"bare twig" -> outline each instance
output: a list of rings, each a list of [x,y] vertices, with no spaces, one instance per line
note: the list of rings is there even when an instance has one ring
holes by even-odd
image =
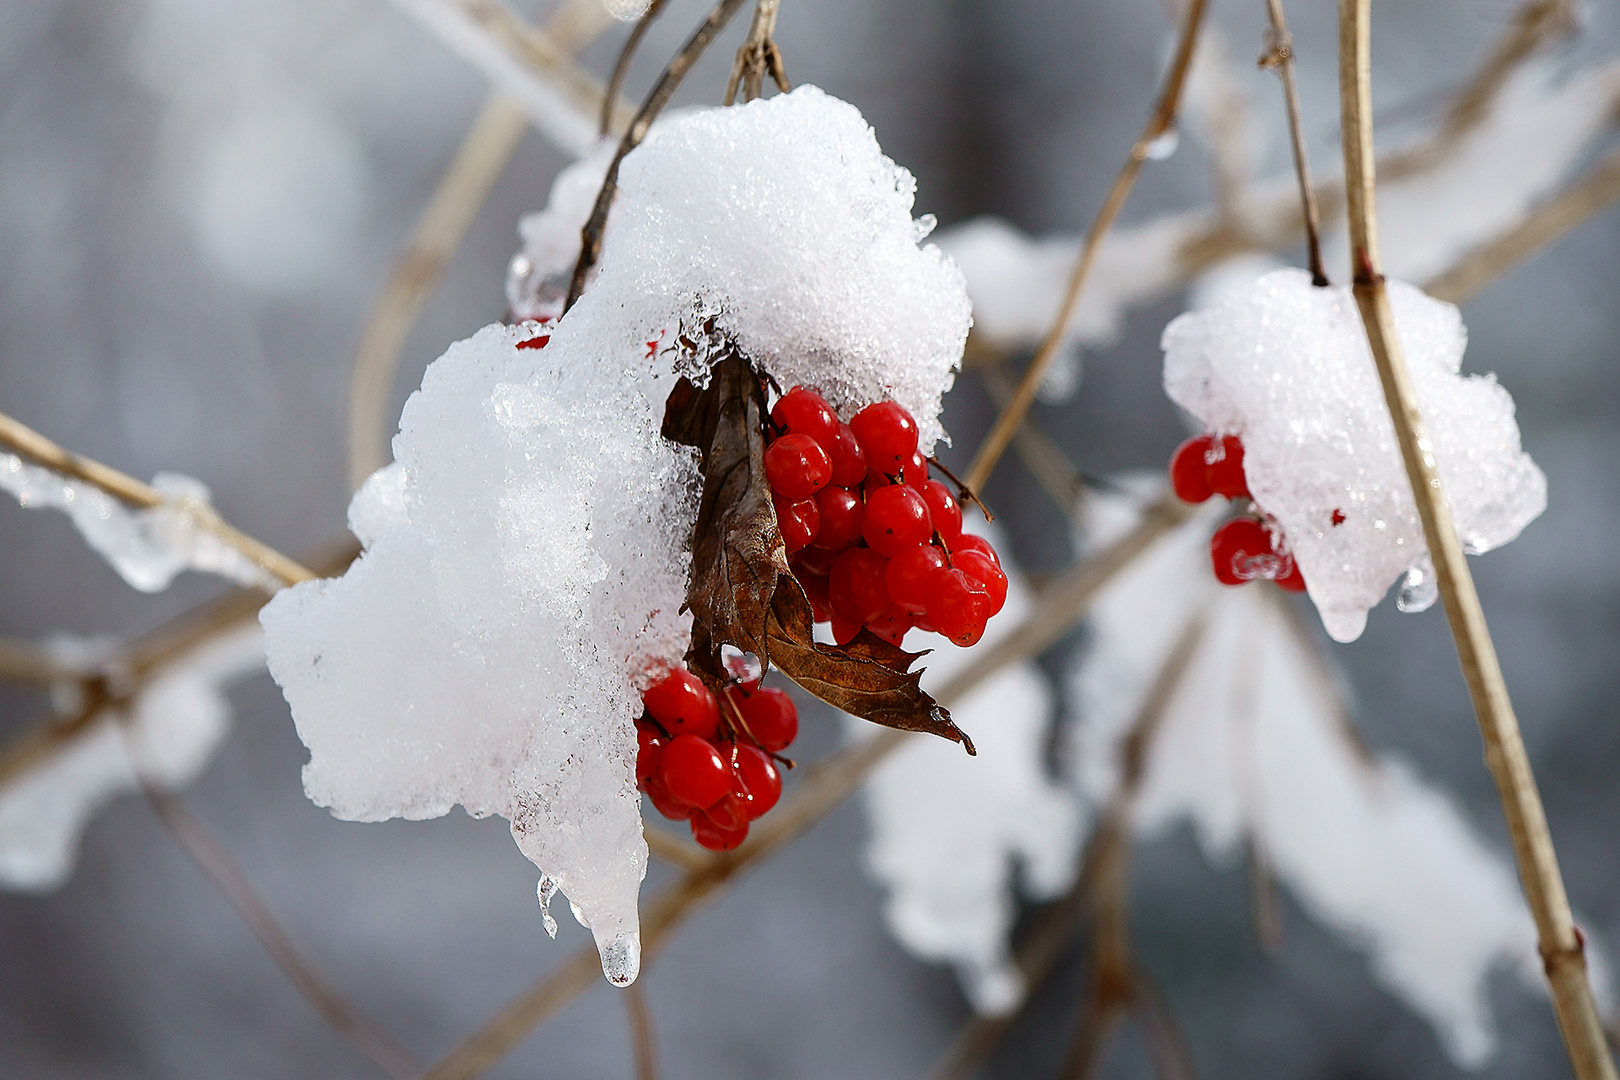
[[[1158,152],[1159,141],[1173,134],[1181,96],[1206,6],[1206,0],[1188,0],[1177,51],[1166,76],[1157,105],[1107,195],[1085,239],[1056,320],[1023,375],[1009,407],[1002,411],[980,448],[968,472],[965,483],[974,490],[982,489],[1031,405],[1048,366],[1064,344],[1066,328],[1073,315],[1103,239],[1125,203],[1145,162]]]
[[[1558,1021],[1578,1080],[1614,1080],[1616,1073],[1588,981],[1582,941],[1574,925],[1543,808],[1478,596],[1442,490],[1433,452],[1402,352],[1379,266],[1374,198],[1370,80],[1370,0],[1340,0],[1340,95],[1354,290],[1436,570],[1437,582],[1484,739],[1487,763],[1497,784],[1523,884],[1536,927]]]
[[[745,102],[762,97],[764,76],[768,72],[783,93],[791,91],[774,35],[780,0],[757,0],[748,36],[736,54],[722,103],[728,107],[735,102],[740,85]]]
[[[657,825],[644,825],[643,832],[650,854],[685,871],[692,872],[703,870],[708,866],[710,858],[707,852],[676,836],[671,832]]]
[[[48,682],[82,677],[81,673],[64,670],[48,650],[34,642],[15,639],[0,639],[0,680],[23,682]]]
[[[418,1074],[420,1068],[394,1040],[335,989],[302,952],[226,851],[175,796],[142,779],[142,788],[146,801],[162,824],[233,907],[293,985],[330,1026],[396,1080],[408,1080]]]
[[[636,1080],[658,1080],[657,1050],[650,1011],[642,981],[638,980],[624,989],[623,996],[632,1038]]]
[[[1538,205],[1517,225],[1467,253],[1460,261],[1425,284],[1424,290],[1437,298],[1458,304],[1477,294],[1513,267],[1620,200],[1620,151],[1612,151],[1593,166],[1575,183]]]
[[[1027,470],[1049,495],[1066,519],[1072,519],[1085,495],[1087,488],[1085,477],[1054,440],[1026,418],[1015,433],[1012,445]],[[983,369],[982,374],[985,386],[998,408],[1004,408],[1012,396],[1013,386],[1005,371],[997,367]]]
[[[66,450],[8,415],[0,413],[0,447],[63,475],[88,483],[136,508],[149,509],[165,504],[170,498],[155,488],[106,465]],[[313,575],[300,564],[225,522],[209,505],[194,502],[186,507],[201,526],[238,551],[266,573],[289,585],[310,579]]]
[[[582,230],[581,252],[573,273],[563,312],[571,308],[583,291],[587,275],[599,257],[603,231],[617,188],[617,175],[623,158],[643,140],[652,123],[666,105],[683,78],[746,0],[720,0],[666,67],[628,127],[610,164],[589,219]]]
[[[1330,284],[1323,265],[1320,237],[1320,218],[1309,166],[1294,69],[1293,40],[1288,28],[1281,0],[1266,0],[1272,30],[1267,50],[1259,65],[1277,70],[1283,87],[1293,158],[1302,201],[1302,217],[1306,234],[1309,266],[1314,284],[1320,287]]]
[[[667,0],[653,0],[629,33],[616,61],[608,82],[599,124],[600,135],[605,136],[614,131],[614,115],[608,103],[618,98],[628,73],[631,61],[644,36],[654,20],[659,16],[667,5]]]

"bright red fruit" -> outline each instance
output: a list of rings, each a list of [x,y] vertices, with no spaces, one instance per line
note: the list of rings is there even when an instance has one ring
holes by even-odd
[[[815,546],[834,551],[839,551],[858,542],[861,538],[866,513],[865,504],[860,495],[844,487],[829,485],[815,495],[815,504],[819,509],[820,525],[814,541]]]
[[[771,809],[780,798],[782,787],[781,775],[774,761],[767,753],[753,746],[737,745],[731,753],[733,775],[732,794],[741,797],[748,819],[756,819]]]
[[[648,779],[659,775],[661,759],[664,741],[651,731],[638,726],[638,750],[635,769],[635,773],[638,785],[644,785]]]
[[[980,551],[968,549],[953,553],[952,564],[963,571],[972,579],[984,587],[990,597],[987,618],[996,615],[1004,606],[1008,589],[1008,577],[995,561]]]
[[[1244,469],[1244,447],[1238,436],[1222,436],[1220,450],[1222,455],[1219,459],[1208,463],[1208,484],[1213,492],[1231,499],[1250,497]]]
[[[868,622],[866,626],[873,634],[897,646],[901,643],[905,634],[913,625],[911,614],[893,605],[888,612],[876,619]]]
[[[840,423],[836,440],[832,445],[826,446],[833,464],[832,483],[842,487],[853,488],[865,481],[868,471],[868,464],[863,450],[849,425]]]
[[[683,668],[674,668],[650,686],[642,696],[649,714],[673,735],[690,734],[703,738],[711,738],[717,733],[719,721],[718,703],[711,692],[696,675]]]
[[[1208,433],[1187,439],[1177,447],[1170,461],[1169,472],[1172,488],[1179,499],[1189,503],[1201,503],[1208,500],[1214,492],[1209,484],[1207,455],[1212,441]]]
[[[821,523],[821,513],[816,499],[812,498],[791,502],[779,496],[773,496],[773,502],[780,531],[787,550],[791,554],[809,545],[817,536]]]
[[[664,817],[671,820],[688,820],[696,808],[676,798],[669,793],[660,776],[648,777],[642,786],[656,810]]]
[[[793,570],[811,605],[814,622],[827,622],[832,616],[829,589],[829,578],[825,575],[808,574],[802,566],[794,565]]]
[[[994,550],[991,544],[981,536],[964,532],[950,545],[953,556],[958,552],[969,551],[976,551],[988,557],[996,566],[1000,566],[999,557]]]
[[[879,617],[889,609],[891,603],[884,580],[888,559],[873,549],[854,548],[845,551],[834,561],[829,581],[829,599],[835,614],[858,626]]]
[[[697,807],[708,807],[729,791],[729,768],[719,752],[712,743],[695,735],[683,734],[670,741],[663,751],[661,769],[663,785],[675,798]]]
[[[786,432],[807,435],[831,454],[838,438],[840,423],[834,411],[819,394],[802,386],[795,386],[780,398],[770,411],[771,419]]]
[[[700,811],[704,816],[720,830],[730,832],[741,830],[746,833],[750,817],[746,794],[739,794],[736,790],[736,780],[734,772],[728,771],[728,782],[730,786],[726,794],[714,803]]]
[[[891,475],[899,474],[918,451],[918,426],[910,413],[896,402],[886,401],[870,405],[856,413],[849,423],[865,454],[869,468]]]
[[[790,564],[796,576],[812,575],[825,577],[830,573],[832,565],[838,553],[813,545],[794,555]]]
[[[1275,579],[1276,584],[1284,590],[1294,592],[1306,592],[1306,583],[1296,561],[1291,557],[1287,559],[1287,572]]]
[[[902,480],[906,485],[919,489],[929,480],[928,461],[918,451],[913,453],[911,460],[902,469]]]
[[[1211,538],[1211,554],[1215,577],[1224,584],[1237,585],[1257,578],[1274,577],[1282,568],[1282,558],[1275,553],[1270,532],[1260,522],[1248,517],[1240,517],[1222,525]]]
[[[885,583],[892,602],[909,613],[918,614],[925,612],[935,591],[934,578],[947,568],[945,552],[931,544],[922,544],[903,551],[890,560],[885,572]]]
[[[832,464],[826,450],[809,435],[790,433],[775,440],[764,452],[764,463],[767,480],[775,491],[795,503],[809,498],[828,483],[832,474]]]
[[[838,615],[835,609],[830,620],[830,625],[835,643],[841,646],[846,645],[859,635],[864,624],[844,619]]]
[[[782,751],[795,740],[798,729],[798,712],[790,696],[782,690],[773,688],[757,688],[752,690],[734,689],[729,692],[731,700],[741,715],[747,734],[766,751]]]
[[[921,486],[920,492],[929,509],[932,526],[948,544],[954,542],[962,533],[963,517],[960,505],[956,497],[944,483],[938,480],[930,479]]]
[[[906,549],[928,542],[933,532],[927,503],[915,489],[905,485],[891,485],[869,494],[867,501],[863,535],[868,545],[882,555],[893,556]]]
[[[739,846],[747,837],[748,829],[746,822],[740,829],[731,830],[723,829],[709,818],[703,811],[698,811],[691,816],[691,827],[694,839],[700,845],[707,849],[717,851],[731,850]]]
[[[967,646],[976,643],[982,635],[988,617],[990,598],[986,589],[960,569],[951,568],[939,576],[934,597],[927,612],[927,617],[937,631],[959,645]]]

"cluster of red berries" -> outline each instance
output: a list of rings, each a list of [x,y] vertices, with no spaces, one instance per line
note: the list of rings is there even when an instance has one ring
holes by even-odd
[[[990,543],[964,531],[961,504],[948,486],[929,477],[929,462],[920,454],[917,422],[905,408],[891,400],[867,406],[844,423],[817,392],[796,385],[771,408],[770,441],[763,458],[779,524],[795,575],[809,598],[817,621],[830,623],[836,643],[847,644],[865,627],[896,645],[911,627],[934,631],[965,647],[978,642],[989,619],[1004,605],[1009,582]]]
[[[772,808],[781,796],[782,780],[775,756],[795,740],[799,726],[796,706],[784,691],[759,686],[759,670],[738,665],[732,672],[737,679],[718,698],[699,677],[684,668],[669,669],[642,694],[646,713],[638,720],[637,784],[666,819],[689,821],[694,838],[703,847],[716,851],[734,849],[748,836],[749,824]]]
[[[1239,585],[1255,579],[1270,579],[1286,591],[1305,591],[1306,585],[1296,562],[1276,534],[1257,516],[1246,514],[1225,523],[1212,535],[1210,548],[1215,577],[1225,585]],[[1244,447],[1239,437],[1204,434],[1186,440],[1175,451],[1168,470],[1174,494],[1187,503],[1201,503],[1218,494],[1229,499],[1251,499],[1244,469]]]

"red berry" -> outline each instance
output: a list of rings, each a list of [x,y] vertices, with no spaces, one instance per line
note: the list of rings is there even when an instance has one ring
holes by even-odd
[[[663,740],[650,730],[638,726],[638,749],[635,770],[638,787],[644,787],[649,778],[658,776],[662,753],[665,744]]]
[[[731,700],[741,715],[746,732],[759,746],[768,751],[781,751],[793,742],[797,734],[799,721],[796,707],[789,695],[780,689],[770,688],[758,688],[749,690],[735,689],[730,692]]]
[[[746,839],[748,831],[746,822],[740,829],[730,830],[723,829],[709,818],[704,812],[698,811],[691,816],[691,827],[694,839],[700,845],[707,849],[717,851],[731,850],[737,847]]]
[[[1189,503],[1201,503],[1208,500],[1213,493],[1209,484],[1207,454],[1211,445],[1211,438],[1207,433],[1187,439],[1177,447],[1170,461],[1169,474],[1172,488],[1179,499]]]
[[[732,793],[741,797],[749,819],[756,819],[771,809],[780,798],[782,787],[781,775],[773,759],[765,752],[752,746],[738,745],[732,752],[733,785]]]
[[[870,405],[856,413],[849,423],[865,454],[869,468],[891,475],[899,474],[905,465],[910,462],[918,449],[918,426],[910,413],[896,402],[886,401]]]
[[[734,770],[728,773],[729,788],[726,794],[713,804],[699,812],[721,831],[731,832],[741,829],[745,834],[751,816],[749,810],[746,794],[738,795]]]
[[[1222,525],[1211,538],[1211,554],[1215,577],[1224,584],[1237,585],[1257,578],[1274,577],[1283,569],[1281,558],[1274,551],[1270,532],[1260,522],[1248,517],[1240,517]]]
[[[944,552],[931,544],[923,544],[903,551],[890,560],[885,573],[885,583],[892,602],[909,613],[924,613],[935,591],[934,577],[947,568],[947,560]]]
[[[1213,493],[1232,499],[1250,497],[1244,469],[1244,446],[1238,437],[1228,435],[1221,439],[1221,458],[1208,463],[1208,484]]]
[[[963,516],[959,502],[949,488],[942,481],[931,479],[921,485],[920,492],[929,509],[932,527],[949,544],[962,534]]]
[[[865,503],[859,495],[847,488],[829,485],[816,494],[815,503],[819,510],[820,526],[814,542],[815,546],[838,552],[858,542],[861,538],[865,517]]]
[[[905,634],[913,625],[910,613],[892,606],[889,611],[879,618],[866,624],[867,628],[875,635],[897,646],[901,643]]]
[[[986,618],[995,616],[1004,606],[1008,589],[1008,578],[1000,566],[991,558],[980,551],[970,549],[954,551],[951,561],[954,566],[962,570],[972,579],[984,587],[989,597],[989,606]]]
[[[939,633],[961,646],[975,644],[983,632],[988,616],[990,598],[987,590],[960,569],[951,568],[938,576],[935,594],[926,613],[929,620]]]
[[[849,644],[861,631],[863,623],[843,619],[834,611],[830,623],[835,643],[841,646]]]
[[[927,504],[915,489],[901,485],[891,485],[870,494],[867,500],[863,536],[872,549],[886,556],[893,556],[903,550],[928,542],[933,533]]]
[[[1275,579],[1276,584],[1284,590],[1294,592],[1306,592],[1306,584],[1296,561],[1290,557],[1287,561],[1288,567],[1287,572]]]
[[[703,738],[712,738],[718,730],[719,718],[718,703],[711,692],[696,675],[683,668],[674,668],[650,686],[642,695],[648,713],[673,735],[690,734]]]
[[[516,347],[522,349],[542,349],[549,343],[550,337],[550,333],[542,333],[519,342]]]
[[[885,575],[888,559],[870,548],[853,548],[845,551],[835,560],[829,580],[829,599],[835,614],[858,626],[878,617],[889,609],[891,601],[885,584]]]
[[[809,545],[816,537],[821,525],[821,515],[816,499],[812,498],[790,503],[777,494],[773,499],[778,525],[787,551],[791,554]]]
[[[912,455],[912,459],[902,469],[902,480],[906,485],[919,489],[929,480],[928,463],[918,450]]]
[[[813,545],[792,556],[790,563],[796,576],[827,576],[838,553]]]
[[[660,776],[648,777],[643,787],[654,807],[661,815],[670,820],[688,820],[696,808],[676,798],[669,793]]]
[[[802,386],[795,386],[780,398],[770,411],[771,418],[783,431],[809,436],[831,454],[838,439],[840,424],[835,412],[819,394]]]
[[[729,791],[729,769],[721,755],[712,743],[695,735],[684,734],[676,737],[664,748],[661,765],[662,780],[665,787],[675,798],[697,807],[708,807]]]
[[[832,616],[832,611],[829,592],[829,578],[825,575],[816,575],[804,573],[800,568],[795,567],[795,575],[812,607],[813,621],[818,622],[827,622]]]
[[[989,541],[980,536],[963,532],[950,546],[953,557],[956,553],[967,551],[977,551],[988,557],[996,566],[1000,566],[999,558]]]
[[[832,470],[831,461],[826,451],[811,436],[800,434],[787,434],[777,439],[764,452],[764,465],[767,479],[773,489],[785,498],[794,502],[810,498],[830,481]]]
[[[868,466],[864,452],[849,425],[840,423],[836,440],[832,445],[826,446],[833,464],[832,483],[841,487],[854,488],[864,481],[868,472]]]

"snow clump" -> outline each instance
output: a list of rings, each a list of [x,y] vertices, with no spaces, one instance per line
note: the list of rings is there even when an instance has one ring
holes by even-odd
[[[1165,387],[1170,397],[1214,432],[1242,437],[1246,478],[1256,505],[1273,519],[1300,568],[1328,633],[1337,641],[1354,641],[1364,629],[1367,613],[1403,573],[1411,584],[1402,607],[1415,611],[1433,600],[1432,576],[1424,536],[1357,306],[1348,287],[1314,287],[1303,270],[1280,270],[1235,290],[1210,309],[1182,314],[1163,333]],[[1511,396],[1490,377],[1458,374],[1467,337],[1458,310],[1398,281],[1388,282],[1389,299],[1459,536],[1468,552],[1480,554],[1513,540],[1546,506],[1546,477],[1522,449]]]
[[[542,901],[560,890],[595,936],[610,981],[630,983],[640,967],[636,897],[647,862],[633,772],[641,689],[661,666],[678,662],[689,643],[690,617],[683,612],[698,483],[696,454],[660,437],[664,404],[678,372],[703,378],[707,321],[783,385],[814,385],[845,411],[892,396],[914,412],[928,442],[939,436],[939,399],[953,379],[970,319],[960,274],[934,247],[919,248],[911,175],[885,157],[858,111],[810,86],[788,95],[669,120],[622,162],[619,195],[594,282],[570,312],[549,325],[489,326],[432,363],[402,415],[393,464],[356,494],[349,519],[365,550],[343,578],[306,583],[283,592],[263,612],[270,663],[311,755],[304,777],[309,797],[345,819],[433,818],[460,802],[471,814],[506,816],[520,849],[540,868]],[[586,184],[558,182],[556,219],[577,214]],[[569,263],[565,253],[546,257],[546,274]],[[688,333],[697,350],[672,345]]]

